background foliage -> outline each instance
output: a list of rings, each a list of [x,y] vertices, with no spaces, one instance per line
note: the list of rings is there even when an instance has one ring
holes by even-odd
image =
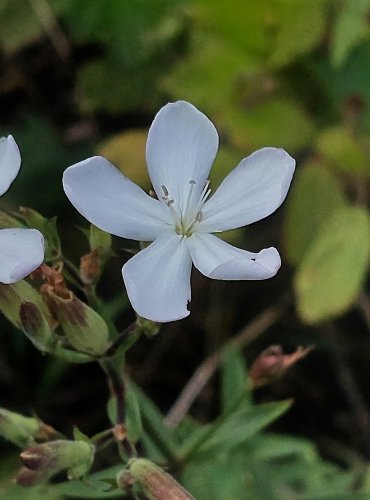
[[[281,146],[297,159],[298,169],[286,204],[267,220],[227,235],[229,241],[253,251],[272,244],[281,250],[283,265],[278,277],[268,282],[227,283],[213,282],[193,272],[194,295],[189,319],[165,326],[154,340],[141,339],[130,353],[127,366],[131,378],[144,390],[135,390],[143,420],[142,450],[153,460],[165,460],[148,434],[144,422],[152,422],[183,465],[177,477],[198,498],[230,499],[333,498],[368,498],[370,483],[367,462],[370,458],[370,395],[368,387],[370,348],[370,300],[367,289],[370,236],[369,212],[370,144],[370,0],[234,0],[233,7],[221,0],[89,0],[1,0],[0,5],[0,135],[14,134],[23,155],[22,175],[1,202],[3,210],[15,210],[18,204],[33,207],[49,217],[57,215],[64,253],[78,264],[79,257],[88,250],[87,242],[78,227],[86,225],[64,198],[60,177],[65,167],[97,152],[111,159],[123,172],[148,190],[149,186],[144,157],[146,134],[154,113],[166,102],[181,99],[191,101],[212,119],[220,133],[221,147],[211,179],[213,189],[239,160],[261,146]],[[22,334],[2,318],[0,364],[1,406],[27,414],[34,411],[43,419],[69,435],[74,424],[89,436],[107,425],[106,404],[108,394],[102,374],[94,365],[71,365],[40,354]],[[278,320],[242,352],[233,351],[225,357],[221,374],[205,387],[188,416],[171,434],[164,426],[163,417],[198,364],[272,304],[281,310]],[[315,345],[315,350],[275,383],[252,392],[246,385],[246,367],[270,344],[281,344],[288,353],[300,345]],[[121,284],[120,270],[132,242],[114,241],[115,257],[108,263],[99,290],[120,329],[134,319]],[[64,483],[50,491],[48,499],[80,494],[79,498],[114,497],[118,492],[104,493],[107,488],[97,474],[89,485]],[[19,487],[9,486],[19,463],[14,446],[3,442],[0,491],[4,498],[19,498]],[[97,465],[97,470],[114,465],[108,454]],[[33,489],[21,492],[25,499],[39,498]],[[114,478],[114,470],[100,475]]]

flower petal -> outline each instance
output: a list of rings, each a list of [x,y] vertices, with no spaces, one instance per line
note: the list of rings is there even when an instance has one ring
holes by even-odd
[[[150,320],[158,322],[165,322],[174,321],[190,315],[187,304],[191,297],[190,283],[191,265],[191,258],[184,238],[173,232],[167,232],[128,261],[123,267],[122,272],[129,299],[138,315]]]
[[[90,222],[105,231],[118,236],[141,241],[152,241],[162,232],[170,227],[171,217],[168,209],[162,203],[146,194],[141,188],[132,182],[103,157],[96,156],[87,159],[66,169],[63,178],[63,184],[66,195],[78,211]]]
[[[239,249],[221,240],[215,236],[210,234],[201,234],[197,233],[186,239],[188,246],[194,265],[201,273],[210,278],[224,280],[261,280],[273,277],[280,268],[281,262],[279,254],[275,248],[262,249],[259,253],[254,253]]]
[[[295,167],[295,160],[282,149],[268,147],[257,151],[241,161],[237,167],[227,176],[215,193],[204,205],[202,211],[202,220],[197,229],[202,232],[216,232],[241,227],[262,219],[274,212],[283,202],[287,194]]]
[[[19,171],[21,163],[21,158],[19,150],[17,145],[13,137],[10,134],[8,137],[4,137],[0,139],[0,196],[4,194],[9,188],[12,183],[16,177]]]
[[[218,134],[212,122],[192,104],[182,101],[165,105],[157,114],[150,128],[147,141],[146,154],[149,174],[154,188],[160,200],[164,194],[163,185],[169,193],[169,198],[174,200],[174,206],[175,210],[181,210],[186,206],[191,185],[189,181],[194,181],[192,195],[192,200],[198,200],[207,180],[209,172],[218,149]]]
[[[22,279],[28,275],[43,263],[44,255],[44,240],[43,235],[36,229],[16,228],[14,229],[4,229],[0,230],[0,282],[6,284],[13,283]]]

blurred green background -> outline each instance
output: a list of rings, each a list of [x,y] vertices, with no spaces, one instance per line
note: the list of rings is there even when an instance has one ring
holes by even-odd
[[[248,365],[270,344],[280,344],[290,353],[299,345],[315,345],[315,350],[277,382],[253,393],[257,402],[294,398],[292,409],[273,426],[273,430],[312,440],[324,458],[343,468],[363,467],[370,458],[370,333],[370,297],[367,293],[368,260],[370,247],[369,200],[370,158],[370,0],[130,0],[0,0],[0,134],[14,134],[24,159],[21,174],[1,203],[2,210],[15,210],[19,205],[32,207],[49,217],[57,215],[65,253],[77,263],[88,246],[77,226],[87,226],[64,196],[60,178],[65,167],[96,153],[106,156],[142,187],[150,189],[144,157],[147,131],[155,113],[168,101],[189,100],[209,116],[219,130],[221,146],[210,181],[213,189],[242,157],[263,146],[283,147],[296,158],[298,167],[286,204],[268,219],[226,235],[229,242],[252,251],[275,245],[282,254],[282,268],[276,278],[265,282],[213,282],[194,272],[190,318],[164,326],[160,335],[151,341],[142,339],[129,355],[128,368],[133,378],[165,413],[200,362],[272,304],[284,309],[278,321],[242,352]],[[27,413],[35,411],[41,418],[68,433],[74,423],[89,435],[106,426],[105,405],[108,394],[102,374],[96,366],[71,366],[42,355],[5,320],[1,319],[0,406]],[[106,271],[99,290],[121,329],[133,319],[121,282],[120,268],[129,255],[124,249],[133,243],[116,240],[116,254]],[[206,423],[218,414],[220,381],[215,377],[191,408],[194,418]],[[17,462],[15,449],[4,442],[1,465],[6,486]],[[201,479],[195,475],[185,483],[202,499]],[[260,490],[248,498],[275,498]],[[208,498],[239,498],[215,493]],[[278,498],[302,498],[289,493]]]

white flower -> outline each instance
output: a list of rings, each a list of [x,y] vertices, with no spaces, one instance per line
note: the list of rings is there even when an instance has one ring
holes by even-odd
[[[44,240],[42,235],[38,230],[22,228],[0,229],[0,282],[6,284],[10,284],[22,279],[40,266],[44,258]],[[0,139],[0,197],[7,191],[19,172],[21,161],[20,153],[16,143],[11,135],[6,138],[4,137]]]
[[[216,237],[212,233],[240,227],[264,218],[276,210],[285,199],[295,167],[295,161],[282,149],[264,148],[244,159],[225,179],[211,198],[207,178],[218,148],[218,134],[211,121],[191,104],[181,101],[166,105],[159,111],[150,128],[147,142],[146,155],[149,174],[158,199],[151,197],[102,157],[92,157],[70,167],[65,171],[63,179],[64,189],[71,202],[84,217],[103,230],[118,236],[136,240],[153,242],[123,265],[122,274],[132,306],[140,316],[154,321],[165,322],[181,319],[189,315],[187,304],[191,297],[190,278],[192,262],[201,273],[211,278],[226,280],[260,280],[275,276],[281,264],[279,253],[273,247],[254,253],[236,248]]]

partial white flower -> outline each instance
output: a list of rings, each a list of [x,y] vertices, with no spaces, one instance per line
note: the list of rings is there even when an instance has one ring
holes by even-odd
[[[24,278],[42,264],[44,257],[44,240],[42,235],[37,229],[15,228],[13,229],[0,229],[0,282],[6,284],[11,284]],[[17,175],[19,171],[21,163],[21,158],[19,150],[14,138],[11,136],[0,138],[0,196],[6,192]]]
[[[275,248],[265,249],[256,254],[233,247],[210,233],[241,227],[266,217],[276,210],[285,199],[295,167],[295,161],[282,149],[264,148],[246,158],[228,175],[211,198],[207,179],[218,148],[218,134],[211,121],[191,104],[180,101],[165,106],[158,112],[149,130],[146,153],[149,174],[158,199],[151,197],[102,157],[93,157],[69,167],[64,173],[63,182],[65,192],[71,202],[86,219],[103,230],[118,236],[152,243],[128,261],[123,267],[122,272],[128,295],[134,309],[140,316],[154,321],[165,322],[181,319],[189,315],[187,304],[191,297],[190,278],[192,263],[204,276],[224,280],[259,280],[273,277],[281,266],[280,255]]]

